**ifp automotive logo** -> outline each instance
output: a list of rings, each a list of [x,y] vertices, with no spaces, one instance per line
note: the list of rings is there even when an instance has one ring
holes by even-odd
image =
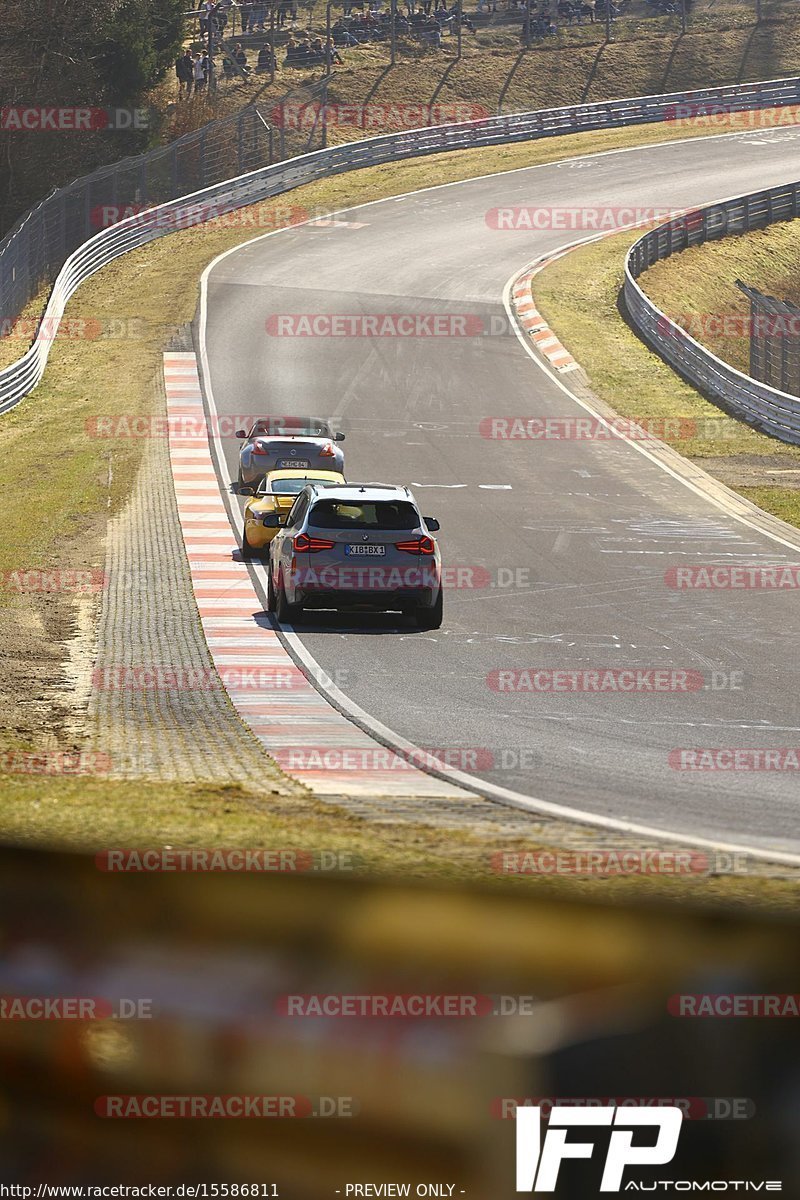
[[[590,1109],[556,1105],[550,1110],[547,1132],[542,1139],[542,1110],[538,1107],[518,1108],[516,1114],[516,1192],[554,1192],[563,1159],[591,1159],[595,1147],[591,1141],[567,1141],[568,1133],[571,1128],[593,1126],[612,1127],[599,1190],[604,1193],[622,1191],[625,1168],[629,1166],[651,1166],[669,1164],[676,1154],[683,1114],[678,1106],[666,1106],[651,1110],[603,1106]],[[649,1126],[658,1130],[654,1144],[633,1146],[634,1131]]]
[[[599,1187],[600,1193],[611,1193],[661,1190],[667,1192],[771,1192],[784,1190],[781,1180],[710,1180],[664,1179],[644,1183],[624,1177],[628,1167],[650,1168],[671,1163],[676,1155],[684,1112],[678,1105],[661,1104],[652,1108],[637,1108],[613,1104],[574,1108],[571,1104],[555,1104],[550,1108],[546,1131],[542,1137],[544,1110],[541,1106],[518,1106],[516,1112],[516,1192],[554,1193],[561,1166],[565,1159],[592,1159],[596,1147],[590,1140],[567,1140],[573,1128],[599,1127],[611,1129]]]

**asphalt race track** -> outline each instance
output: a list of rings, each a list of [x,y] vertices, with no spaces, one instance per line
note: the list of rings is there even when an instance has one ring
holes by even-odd
[[[208,279],[207,354],[217,412],[333,415],[345,433],[348,479],[410,483],[424,511],[440,519],[444,564],[479,567],[471,586],[447,589],[443,629],[420,634],[401,616],[312,614],[298,631],[307,650],[358,706],[419,747],[475,749],[473,774],[530,796],[672,831],[800,852],[800,792],[795,771],[686,772],[670,766],[669,752],[682,747],[782,748],[800,745],[796,657],[800,631],[796,591],[678,592],[663,582],[669,567],[703,564],[799,563],[800,554],[729,516],[622,440],[487,440],[480,423],[490,416],[571,417],[586,415],[531,359],[507,325],[502,298],[507,279],[536,256],[582,235],[569,228],[510,232],[489,227],[485,214],[500,206],[682,208],[800,178],[800,127],[614,153],[460,183],[351,210],[343,226],[298,227],[247,245],[218,262]],[[493,671],[630,668],[701,672],[705,683],[698,690],[651,694],[508,693],[490,686]],[[280,314],[451,314],[478,317],[491,332],[478,336],[373,337],[275,336],[266,323]],[[236,478],[237,441],[225,441],[229,477]],[[453,760],[469,769],[466,752]]]

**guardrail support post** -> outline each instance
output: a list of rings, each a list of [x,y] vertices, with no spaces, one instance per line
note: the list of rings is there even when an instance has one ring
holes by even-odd
[[[328,81],[326,77],[322,92],[322,111],[321,134],[321,144],[322,148],[327,148],[327,114],[328,92]],[[330,4],[328,4],[328,11],[330,11]]]

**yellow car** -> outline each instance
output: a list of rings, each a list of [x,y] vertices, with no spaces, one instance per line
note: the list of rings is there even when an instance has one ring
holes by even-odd
[[[244,529],[242,545],[242,557],[250,558],[263,552],[277,532],[276,528],[266,528],[263,523],[264,514],[279,512],[287,513],[299,492],[310,482],[339,487],[346,482],[341,472],[300,468],[275,470],[268,473],[258,487],[256,494],[246,502],[244,513]]]

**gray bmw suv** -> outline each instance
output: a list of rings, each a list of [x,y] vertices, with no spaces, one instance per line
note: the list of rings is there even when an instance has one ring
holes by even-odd
[[[265,515],[264,522],[278,531],[270,544],[268,575],[268,607],[282,623],[297,623],[306,608],[344,609],[363,608],[381,611],[399,611],[413,616],[419,629],[439,629],[443,618],[443,605],[440,551],[433,535],[440,527],[434,517],[423,518],[411,492],[406,487],[374,484],[350,484],[332,487],[309,484],[300,492],[288,514],[274,513]]]

